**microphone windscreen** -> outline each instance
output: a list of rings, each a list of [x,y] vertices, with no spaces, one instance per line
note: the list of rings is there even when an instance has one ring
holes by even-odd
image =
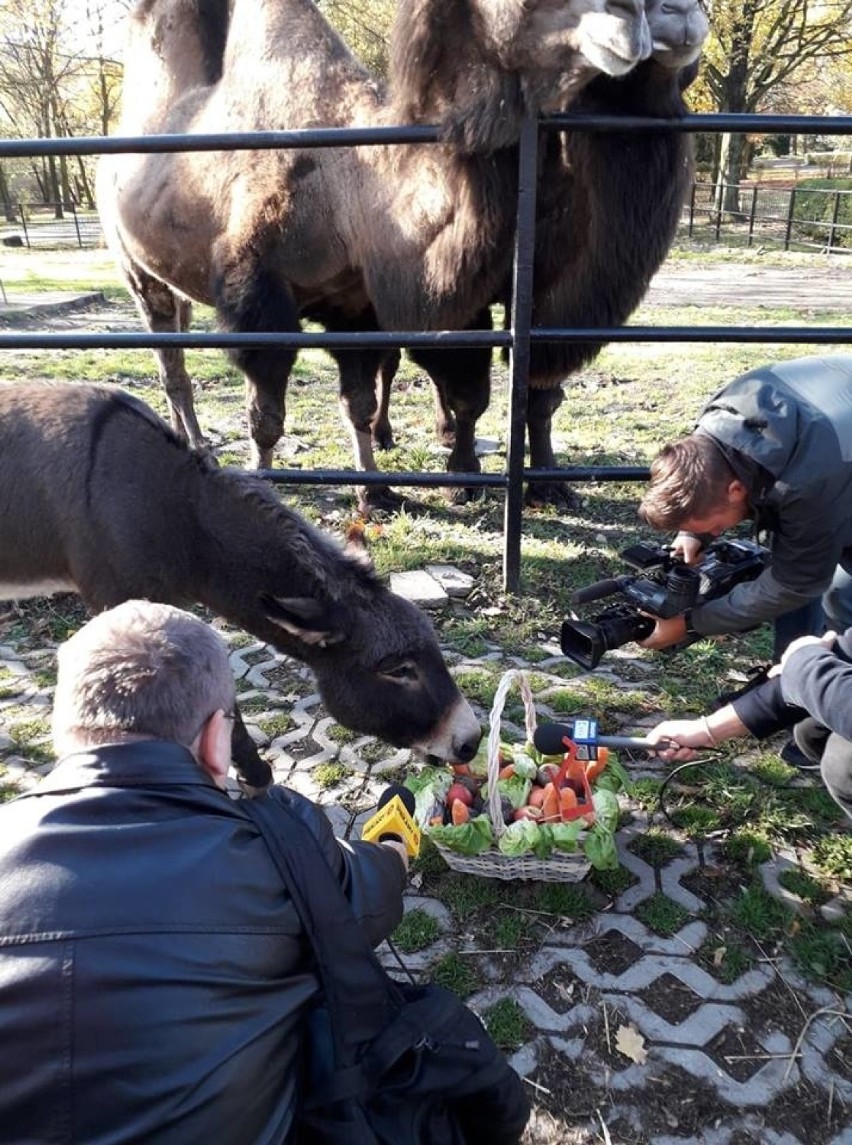
[[[621,589],[622,578],[613,578],[597,582],[573,592],[570,597],[571,602],[576,604],[587,603],[613,595]]]
[[[552,722],[539,725],[535,730],[533,736],[533,744],[543,755],[557,755],[564,754],[567,749],[563,741],[565,737],[570,738],[573,731],[573,725]]]
[[[410,815],[414,815],[416,808],[416,803],[414,793],[402,784],[393,784],[385,788],[378,802],[377,809],[381,809],[395,797],[398,796],[403,805]]]

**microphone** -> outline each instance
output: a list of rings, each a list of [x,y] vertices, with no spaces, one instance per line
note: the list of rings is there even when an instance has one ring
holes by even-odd
[[[385,839],[404,843],[410,856],[415,857],[419,853],[420,843],[420,830],[413,817],[416,806],[414,794],[403,785],[391,784],[384,790],[379,800],[376,811],[364,824],[361,835],[362,840],[380,842]]]
[[[570,597],[570,601],[575,604],[587,603],[613,595],[619,591],[625,583],[636,578],[620,576],[599,581],[573,592]]]
[[[544,755],[559,755],[564,754],[566,747],[563,741],[565,738],[573,739],[574,725],[552,722],[538,726],[533,735],[534,746]],[[661,744],[654,744],[646,738],[601,735],[596,737],[593,742],[603,747],[653,751],[665,745]]]
[[[414,793],[408,788],[401,784],[391,784],[382,792],[377,805],[377,811],[380,810],[394,799],[398,797],[409,814],[413,816],[415,812],[416,804]]]

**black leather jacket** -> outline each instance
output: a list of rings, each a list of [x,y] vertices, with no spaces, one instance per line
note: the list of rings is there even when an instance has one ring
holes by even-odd
[[[172,743],[149,741],[104,748],[67,757],[36,790],[0,808],[0,1137],[4,1145],[155,1143],[159,1145],[260,1145],[287,1141],[293,1116],[299,1017],[318,989],[297,916],[258,831],[237,802],[215,787],[186,750]],[[403,864],[393,850],[371,844],[337,842],[324,813],[298,794],[277,790],[311,826],[374,946],[394,929],[402,914]]]

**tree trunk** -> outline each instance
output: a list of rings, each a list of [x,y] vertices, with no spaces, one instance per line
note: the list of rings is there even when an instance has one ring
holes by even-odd
[[[6,220],[10,223],[15,223],[18,221],[11,198],[8,182],[5,171],[1,163],[0,165],[0,200],[2,200],[3,210]]]

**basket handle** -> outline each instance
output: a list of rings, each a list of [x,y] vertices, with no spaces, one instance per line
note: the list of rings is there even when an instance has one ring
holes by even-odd
[[[517,683],[524,705],[527,738],[531,741],[537,725],[537,718],[532,694],[526,675],[521,671],[513,669],[504,674],[496,690],[490,714],[490,727],[487,745],[487,775],[489,812],[495,837],[502,835],[506,828],[503,820],[500,796],[498,786],[500,734],[501,718],[507,695],[513,684]]]

